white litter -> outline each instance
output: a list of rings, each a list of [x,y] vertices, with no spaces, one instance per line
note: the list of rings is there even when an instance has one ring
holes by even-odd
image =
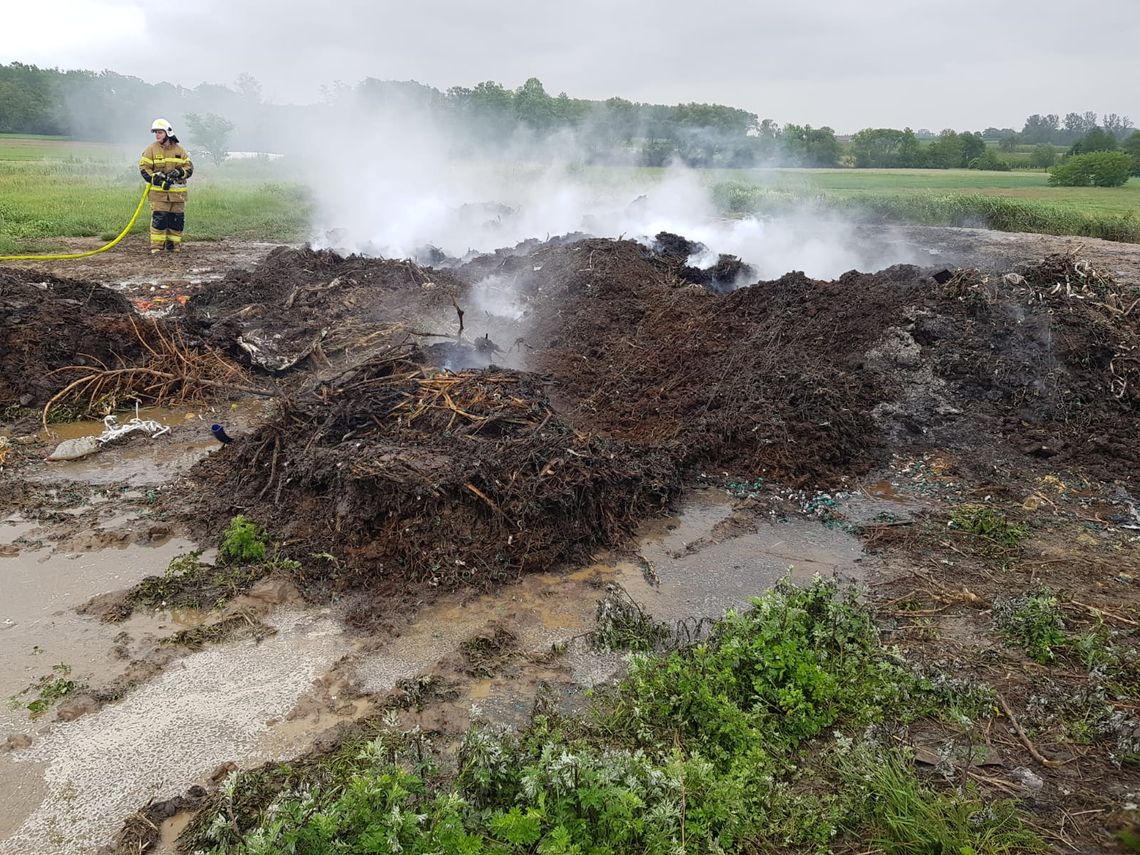
[[[136,407],[136,416],[124,424],[120,425],[116,416],[109,415],[103,419],[104,430],[99,436],[88,436],[62,441],[46,459],[50,461],[76,460],[87,456],[111,443],[137,432],[145,433],[152,439],[170,432],[170,427],[153,420],[143,420],[138,417]]]

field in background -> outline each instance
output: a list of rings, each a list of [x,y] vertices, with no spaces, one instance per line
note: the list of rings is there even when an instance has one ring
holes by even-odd
[[[865,218],[935,225],[984,227],[998,230],[1086,236],[1140,243],[1140,179],[1134,177],[1120,188],[1051,187],[1044,172],[987,172],[975,170],[861,169],[831,169],[815,170],[771,169],[763,170],[719,170],[710,176],[723,209],[731,213],[774,213],[809,202]]]
[[[700,171],[726,213],[775,214],[809,204],[874,220],[985,227],[1002,230],[1081,235],[1140,243],[1140,179],[1133,178],[1122,188],[1050,188],[1045,172],[984,172],[973,170],[748,169]],[[142,190],[135,165],[145,140],[134,146],[0,135],[0,254],[52,251],[51,237],[94,237],[109,239],[123,228]],[[310,207],[305,188],[290,175],[287,162],[250,159],[216,165],[200,160],[192,183],[187,235],[192,240],[235,238],[288,241],[304,240],[308,235]],[[578,178],[602,184],[664,176],[665,170],[586,167],[575,170]],[[140,217],[134,231],[145,232],[148,218]]]
[[[0,136],[0,254],[45,253],[61,248],[49,239],[64,237],[95,237],[109,241],[124,227],[137,204],[143,187],[136,163],[146,141],[130,147],[56,139]],[[228,238],[295,241],[308,237],[309,204],[302,186],[288,180],[280,166],[252,158],[217,166],[207,162],[199,163],[191,184],[186,236],[194,241]],[[131,234],[146,233],[150,217],[147,212],[136,222]]]
[[[1126,214],[1140,211],[1140,179],[1133,178],[1121,188],[1052,187],[1048,185],[1048,175],[1042,171],[990,172],[975,170],[869,169],[830,169],[808,170],[773,169],[738,171],[737,178],[778,189],[823,192],[853,198],[861,194],[875,196],[895,196],[921,194],[978,194],[1047,204],[1091,213]]]

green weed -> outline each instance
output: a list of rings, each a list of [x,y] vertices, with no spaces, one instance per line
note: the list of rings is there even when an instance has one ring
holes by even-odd
[[[1014,598],[1001,598],[994,601],[993,610],[995,622],[1003,637],[1009,642],[1023,649],[1029,657],[1043,664],[1049,664],[1056,660],[1058,651],[1067,644],[1068,638],[1057,598],[1047,591],[1039,591]]]
[[[841,769],[849,784],[866,794],[866,840],[886,855],[908,855],[912,853],[944,853],[948,855],[1007,855],[1011,853],[1043,851],[1047,848],[1038,837],[1023,826],[1011,801],[1003,801],[986,804],[975,796],[935,792],[921,784],[897,753],[865,753],[842,762]]]
[[[1029,532],[1026,526],[1010,521],[1003,512],[986,505],[966,504],[958,507],[952,512],[949,524],[951,528],[971,534],[990,542],[997,548],[1009,550],[1017,549],[1027,536]]]
[[[173,559],[162,576],[147,577],[130,590],[126,601],[129,608],[126,613],[116,616],[125,619],[134,608],[195,609],[210,609],[227,601],[276,569],[278,565],[272,562],[249,564],[227,564],[211,565],[201,561],[201,549]]]
[[[521,733],[475,725],[466,734],[453,771],[442,773],[419,729],[401,731],[395,714],[386,719],[375,739],[351,742],[303,769],[279,766],[232,777],[188,831],[182,848],[208,853],[365,852],[574,855],[660,855],[766,851],[827,852],[837,839],[876,840],[888,852],[1003,853],[1040,850],[1041,844],[1005,803],[986,805],[973,795],[935,791],[922,785],[898,750],[857,745],[831,731],[838,727],[862,732],[867,726],[908,719],[931,700],[882,647],[866,609],[830,582],[818,581],[804,590],[784,581],[743,613],[727,615],[705,642],[667,655],[634,654],[629,676],[611,691],[597,695],[587,715],[567,717],[540,711]]]
[[[36,682],[10,698],[9,703],[12,708],[26,707],[33,719],[40,716],[52,707],[56,702],[81,688],[80,684],[68,678],[72,668],[62,662],[52,667],[52,673],[42,677]],[[34,699],[26,702],[27,698],[33,695]]]
[[[669,627],[655,619],[641,608],[621,586],[609,586],[606,597],[599,601],[595,615],[595,629],[590,633],[589,640],[592,646],[598,649],[637,651],[646,652],[661,649],[667,645],[673,634]]]
[[[245,564],[260,561],[265,558],[268,542],[268,536],[257,524],[247,519],[242,515],[236,515],[230,522],[222,538],[219,550],[220,555],[225,561],[235,564]]]

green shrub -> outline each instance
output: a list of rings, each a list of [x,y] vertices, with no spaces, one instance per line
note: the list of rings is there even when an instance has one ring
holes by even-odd
[[[221,558],[229,563],[238,564],[255,563],[265,558],[268,542],[268,536],[257,524],[247,519],[242,515],[237,515],[232,519],[223,536],[219,550]]]
[[[1123,186],[1128,180],[1133,168],[1132,156],[1125,152],[1097,152],[1073,155],[1050,170],[1049,183],[1055,186],[1083,186],[1116,187]]]
[[[1035,146],[1030,155],[1029,162],[1032,167],[1042,169],[1048,169],[1054,166],[1057,160],[1057,150],[1051,145],[1042,143]]]
[[[983,154],[970,160],[968,164],[968,168],[977,170],[998,171],[1011,171],[1011,165],[991,150],[987,149]]]

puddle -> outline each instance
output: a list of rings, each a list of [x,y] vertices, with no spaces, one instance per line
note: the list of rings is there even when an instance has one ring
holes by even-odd
[[[154,420],[173,429],[169,433],[152,439],[142,435],[134,435],[80,460],[45,463],[39,470],[26,473],[29,480],[51,483],[66,480],[95,484],[125,483],[140,487],[162,485],[220,447],[210,432],[210,425],[220,420],[235,436],[257,421],[265,406],[262,401],[247,401],[222,413],[200,408],[142,408],[138,412],[140,418]],[[50,426],[54,436],[48,450],[64,440],[99,435],[105,429],[102,421],[79,421]],[[133,417],[132,413],[118,414],[121,424]]]
[[[141,616],[122,624],[108,624],[77,614],[74,609],[97,594],[124,589],[150,575],[162,574],[171,559],[195,548],[193,543],[180,539],[173,539],[158,547],[130,545],[115,549],[68,554],[45,548],[0,558],[0,589],[5,593],[0,604],[0,696],[4,701],[51,671],[53,666],[62,662],[72,669],[69,679],[94,685],[104,683],[124,670],[124,663],[111,655],[115,637],[125,630],[133,635],[159,631],[165,622],[161,617]],[[6,702],[0,709],[0,735],[14,731],[29,731],[32,727],[25,709],[12,710]]]
[[[264,742],[287,755],[303,749],[305,738],[292,747],[266,738],[272,719],[282,719],[317,678],[344,652],[345,643],[339,624],[326,615],[290,611],[267,620],[279,633],[258,643],[252,640],[212,648],[187,656],[167,672],[127,695],[122,701],[72,722],[56,724],[27,749],[0,756],[0,799],[6,806],[0,821],[0,854],[67,855],[92,852],[115,835],[124,817],[152,799],[179,793],[210,775],[220,764],[237,758],[243,766],[252,766],[280,756],[261,747]]]
[[[479,596],[464,604],[457,596],[425,609],[400,636],[389,641],[379,652],[362,656],[356,666],[356,676],[365,691],[376,693],[388,692],[401,680],[417,676],[456,650],[463,641],[477,634],[493,622],[506,626],[517,636],[521,649],[531,651],[549,649],[553,643],[587,632],[591,628],[597,600],[604,596],[604,591],[598,591],[595,597],[583,596],[582,583],[571,577],[554,574],[533,574],[494,593]]]
[[[619,562],[608,569],[619,583],[653,616],[668,623],[693,618],[718,618],[728,609],[741,608],[787,574],[796,581],[807,581],[817,574],[853,581],[864,578],[862,543],[852,535],[814,520],[758,521],[744,530],[734,531],[731,499],[713,491],[694,493],[678,518],[658,525],[658,530],[642,538],[638,553],[643,562]]]
[[[135,412],[116,413],[120,424],[124,424],[136,415],[142,420],[153,420],[164,426],[174,427],[199,419],[200,410],[193,408],[148,407],[139,409]],[[89,436],[98,436],[106,429],[102,420],[79,420],[79,421],[56,423],[49,426],[51,439],[55,442]],[[131,438],[128,442],[134,442],[137,438]]]
[[[5,550],[4,547],[10,547],[23,540],[37,528],[38,524],[34,521],[25,519],[18,514],[14,514],[0,522],[0,558],[7,557],[18,552],[18,550]]]

